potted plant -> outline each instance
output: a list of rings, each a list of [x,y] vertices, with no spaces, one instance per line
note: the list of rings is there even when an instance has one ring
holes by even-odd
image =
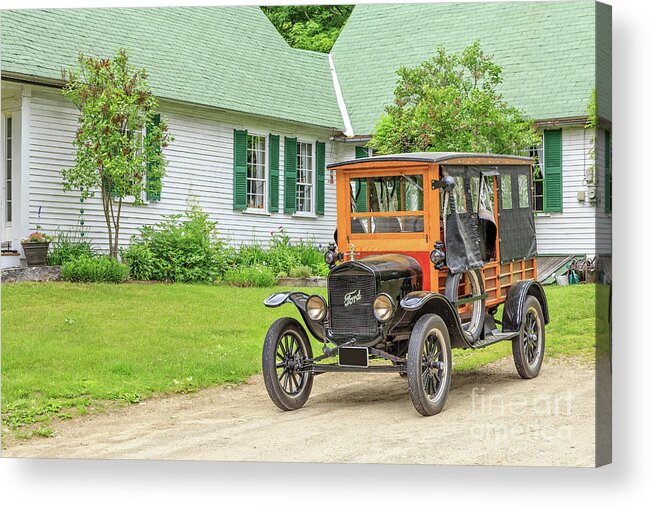
[[[21,244],[23,249],[28,266],[42,266],[46,265],[46,261],[49,245],[52,239],[50,236],[38,230],[32,233],[27,237],[21,240]]]

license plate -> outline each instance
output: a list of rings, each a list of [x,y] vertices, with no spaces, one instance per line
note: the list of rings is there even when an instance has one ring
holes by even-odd
[[[368,368],[368,348],[364,347],[340,347],[338,353],[339,366],[361,367]]]

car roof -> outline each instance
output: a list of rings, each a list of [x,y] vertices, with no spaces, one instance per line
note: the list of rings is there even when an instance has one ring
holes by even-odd
[[[512,160],[517,160],[528,163],[533,163],[534,159],[530,157],[517,156],[513,155],[505,155],[486,153],[471,153],[449,152],[418,152],[412,153],[382,155],[355,159],[334,163],[327,166],[330,169],[338,167],[368,162],[371,161],[375,162],[382,161],[396,161],[437,163],[452,159],[465,158],[507,159]]]

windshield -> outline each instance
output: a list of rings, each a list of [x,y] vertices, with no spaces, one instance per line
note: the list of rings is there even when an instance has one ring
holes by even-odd
[[[351,191],[352,233],[411,232],[420,232],[424,231],[423,194],[423,174],[407,175],[402,174],[395,176],[359,178],[351,179]]]

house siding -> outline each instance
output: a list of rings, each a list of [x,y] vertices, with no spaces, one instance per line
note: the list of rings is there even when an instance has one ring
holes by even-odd
[[[601,198],[597,204],[587,201],[588,188],[585,182],[585,174],[591,163],[589,155],[592,132],[579,125],[578,127],[566,127],[562,129],[563,213],[537,214],[535,221],[536,225],[538,253],[543,255],[562,254],[582,254],[593,255],[595,251],[595,215],[597,207],[604,205]],[[584,191],[586,195],[586,201],[581,202],[577,199],[579,191]],[[604,183],[600,183],[599,189]]]
[[[176,140],[165,149],[168,165],[160,201],[136,208],[130,205],[124,206],[121,224],[121,244],[125,246],[142,225],[157,223],[166,214],[184,212],[192,201],[197,202],[218,224],[220,235],[232,244],[256,242],[268,243],[270,232],[282,224],[292,239],[307,239],[324,244],[330,242],[336,225],[335,183],[326,174],[325,191],[325,214],[317,218],[292,216],[281,213],[262,215],[233,210],[233,130],[237,128],[264,135],[271,133],[280,135],[280,168],[284,167],[283,139],[288,135],[312,143],[318,140],[326,143],[326,164],[335,161],[331,130],[197,107],[161,102],[160,112],[168,121],[170,131]],[[38,223],[46,232],[65,231],[77,227],[82,206],[87,235],[98,248],[107,249],[106,227],[99,197],[91,198],[81,205],[78,192],[63,192],[60,171],[75,164],[75,155],[72,142],[77,125],[78,111],[61,96],[59,90],[34,86],[32,96],[30,149],[31,155],[29,203],[30,226],[34,228]],[[284,192],[281,168],[279,198],[282,203]]]

